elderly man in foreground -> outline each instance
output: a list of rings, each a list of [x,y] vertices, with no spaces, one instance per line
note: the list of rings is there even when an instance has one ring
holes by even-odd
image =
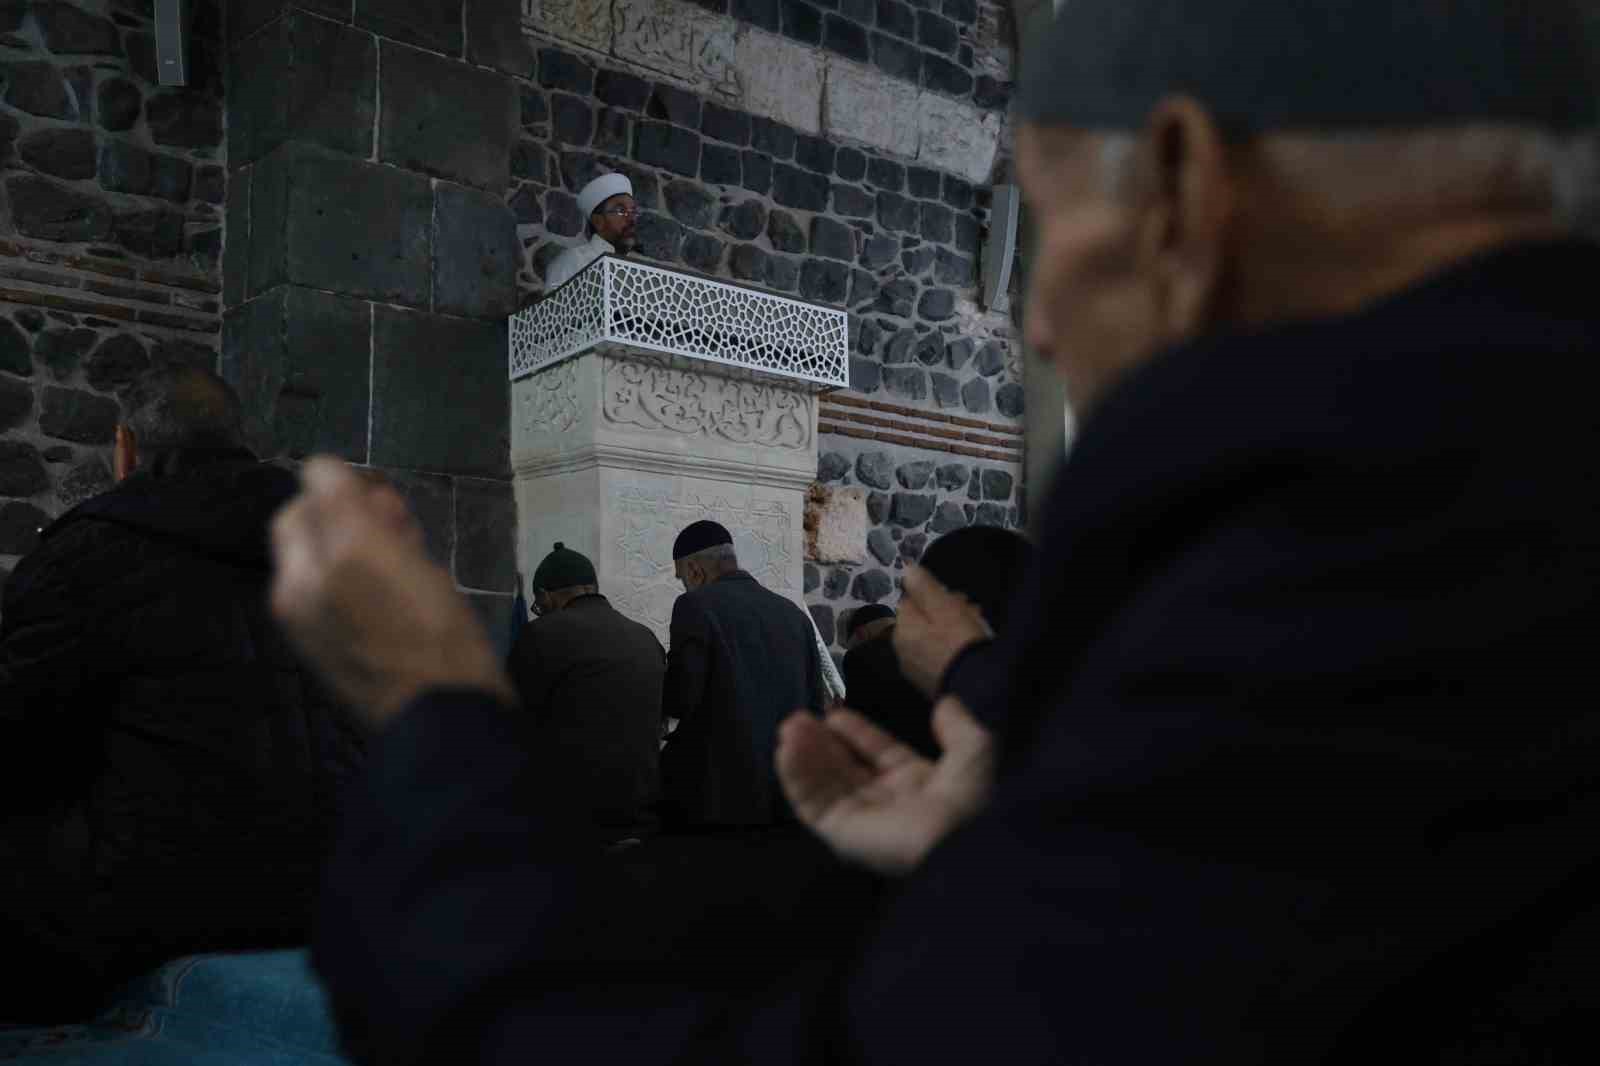
[[[316,955],[358,1056],[375,1061],[1222,1063],[1588,1061],[1593,1039],[1600,695],[1588,650],[1600,617],[1598,248],[1577,238],[1576,193],[1589,193],[1599,89],[1572,5],[1370,0],[1072,0],[1024,69],[1017,162],[1039,231],[1027,333],[1063,371],[1083,429],[1053,496],[1037,559],[999,644],[977,651],[963,605],[913,571],[898,642],[910,672],[929,688],[957,676],[955,651],[986,681],[936,704],[937,761],[924,760],[848,712],[785,723],[778,768],[795,810],[845,862],[790,883],[783,920],[766,925],[772,882],[759,872],[698,880],[573,849],[493,655],[443,572],[426,567],[396,498],[313,463],[304,497],[279,519],[276,606],[302,648],[388,731],[333,868]],[[882,909],[842,906],[850,867],[902,877]]]

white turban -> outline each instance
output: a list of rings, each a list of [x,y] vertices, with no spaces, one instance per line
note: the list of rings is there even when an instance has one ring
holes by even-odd
[[[587,184],[578,195],[577,202],[581,214],[585,219],[607,200],[618,195],[632,195],[633,191],[629,178],[619,173],[609,173],[596,178]]]

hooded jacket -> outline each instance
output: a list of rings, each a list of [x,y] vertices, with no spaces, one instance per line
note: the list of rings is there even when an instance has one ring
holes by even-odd
[[[77,988],[95,987],[162,959],[194,951],[285,943],[303,939],[341,785],[359,765],[365,742],[356,725],[295,660],[267,610],[269,519],[297,491],[295,475],[241,451],[180,452],[165,472],[140,472],[54,521],[5,586],[0,633],[0,797],[5,825],[0,896],[35,951],[72,962],[59,972]]]

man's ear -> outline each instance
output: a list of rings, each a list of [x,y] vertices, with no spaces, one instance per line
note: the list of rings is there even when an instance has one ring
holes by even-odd
[[[1143,175],[1138,192],[1140,261],[1153,271],[1160,288],[1160,311],[1170,337],[1193,335],[1214,318],[1225,280],[1228,241],[1237,209],[1237,190],[1223,133],[1210,113],[1191,97],[1164,98],[1152,111],[1139,140]]]
[[[128,427],[119,423],[115,430],[114,457],[114,480],[119,483],[132,474],[138,465],[138,455],[136,438]]]

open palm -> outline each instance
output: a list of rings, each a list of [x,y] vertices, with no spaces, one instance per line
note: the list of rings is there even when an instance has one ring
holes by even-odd
[[[943,752],[937,760],[928,760],[850,709],[833,710],[824,721],[805,713],[793,715],[783,723],[777,757],[778,772],[785,791],[798,816],[840,856],[884,874],[903,874],[917,867],[933,846],[984,806],[992,778],[994,753],[992,738],[958,699],[952,696],[942,699],[934,708],[933,728]]]

